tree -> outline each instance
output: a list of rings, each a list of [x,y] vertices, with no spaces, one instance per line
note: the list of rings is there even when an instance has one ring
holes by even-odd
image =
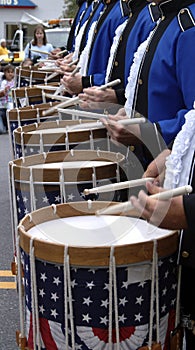
[[[64,18],[68,17],[69,18],[74,18],[75,15],[77,10],[77,6],[76,1],[72,0],[64,0],[64,2],[65,6],[64,4],[63,16]]]

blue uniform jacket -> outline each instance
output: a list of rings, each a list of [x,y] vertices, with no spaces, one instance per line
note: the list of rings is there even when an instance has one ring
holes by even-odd
[[[106,72],[106,69],[110,52],[110,50],[115,33],[115,31],[119,25],[123,23],[128,17],[129,13],[126,15],[123,10],[122,0],[117,0],[116,2],[107,15],[104,21],[100,25],[96,34],[93,41],[89,57],[87,74],[87,78],[92,75],[94,76],[89,80],[93,83],[90,85],[96,85],[98,86],[103,84],[105,80],[105,73],[103,77],[101,72]],[[87,86],[85,83],[82,85]],[[110,4],[106,6],[111,6]]]
[[[88,34],[92,24],[96,21],[97,21],[101,13],[106,5],[102,0],[98,1],[93,2],[93,3],[90,9],[86,13],[84,17],[81,22],[80,29],[86,22],[85,28],[83,33],[82,38],[80,45],[79,52],[79,56],[85,47],[88,38]]]
[[[128,21],[126,26],[120,37],[118,38],[118,42],[112,60],[112,64],[107,80],[110,81],[119,78],[121,79],[121,84],[116,86],[116,92],[118,99],[119,104],[125,104],[125,87],[126,87],[130,69],[133,61],[134,54],[140,44],[148,37],[149,33],[153,30],[156,25],[156,21],[160,18],[160,11],[158,10],[158,6],[153,3],[144,2],[139,0],[132,0],[130,7],[132,15]]]
[[[75,33],[76,29],[79,24],[79,22],[84,15],[88,8],[88,3],[87,1],[83,1],[78,8],[76,15],[75,15],[73,23],[72,23],[70,32],[67,44],[67,48],[69,52],[73,52],[75,47]]]

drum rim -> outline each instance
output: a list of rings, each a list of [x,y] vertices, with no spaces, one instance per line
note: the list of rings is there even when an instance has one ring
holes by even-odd
[[[41,223],[61,218],[62,217],[70,217],[70,212],[72,216],[85,215],[94,215],[95,212],[103,206],[113,205],[117,202],[95,201],[90,204],[86,202],[78,202],[54,205],[39,209],[25,216],[20,222],[18,228],[18,234],[20,237],[20,246],[25,252],[29,254],[31,237],[27,230]],[[68,249],[70,260],[70,264],[76,266],[83,266],[108,267],[109,265],[110,253],[111,246],[97,247],[81,247],[69,246]],[[127,266],[134,263],[139,263],[148,261],[152,261],[154,244],[152,240],[145,242],[115,246],[114,253],[117,266]],[[47,242],[37,238],[33,238],[34,254],[36,258],[44,261],[48,261],[52,263],[60,264],[64,264],[64,245],[60,243]],[[179,239],[179,235],[178,231],[171,231],[170,234],[157,239],[157,250],[159,257],[165,257],[175,253],[178,249]],[[139,218],[135,210],[121,215],[123,216],[128,215]],[[84,215],[84,209],[89,210]]]
[[[23,122],[27,121],[31,119],[36,120],[43,118],[45,119],[45,116],[43,116],[43,111],[44,111],[58,104],[57,100],[56,102],[49,101],[48,104],[48,107],[45,106],[47,103],[39,104],[38,103],[39,107],[38,108],[36,104],[32,109],[32,105],[21,108],[15,108],[8,111],[8,123],[11,123],[17,121],[23,121]],[[51,116],[47,116],[47,118],[51,117],[57,116],[56,111],[55,113],[51,113]],[[42,104],[42,108],[41,106]]]
[[[93,134],[93,138],[94,140],[102,138],[106,140],[107,134],[107,129],[103,126],[97,129],[96,127],[92,128],[76,130],[68,130],[68,126],[79,125],[94,122],[94,120],[92,119],[78,120],[62,120],[48,121],[40,123],[33,123],[28,125],[20,126],[14,130],[14,140],[16,144],[20,146],[23,144],[28,147],[33,146],[40,146],[40,135],[42,138],[43,145],[47,146],[52,145],[65,144],[65,138],[68,138],[68,142],[70,145],[76,143],[90,141],[91,133]],[[38,130],[38,133],[31,134],[31,132],[35,131]],[[47,132],[43,132],[41,131],[47,129]],[[64,131],[57,129],[64,128]],[[54,132],[50,132],[55,129],[57,130]]]
[[[74,168],[63,169],[65,182],[74,182],[76,183],[84,181],[92,181],[94,170],[97,180],[116,177],[116,172],[118,165],[122,165],[125,159],[125,156],[119,152],[118,153],[106,151],[82,150],[73,150],[69,151],[62,151],[42,153],[20,158],[9,162],[10,175],[12,179],[18,183],[24,182],[29,183],[31,176],[33,176],[33,181],[41,183],[50,182],[59,182],[60,175],[62,171],[62,165],[57,168],[32,168],[33,165],[38,165],[52,163],[60,163],[63,161],[97,161],[97,160],[109,163],[95,167],[87,166],[84,168],[78,166]]]

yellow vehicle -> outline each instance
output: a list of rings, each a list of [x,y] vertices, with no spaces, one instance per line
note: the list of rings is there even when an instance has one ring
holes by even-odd
[[[5,64],[11,63],[15,65],[19,65],[24,59],[23,40],[23,31],[18,29],[15,33],[10,47],[11,50],[10,51],[7,55],[1,55],[0,58],[0,62],[2,65]]]

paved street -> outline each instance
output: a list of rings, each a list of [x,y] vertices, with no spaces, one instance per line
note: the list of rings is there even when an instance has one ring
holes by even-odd
[[[10,270],[13,254],[12,233],[11,229],[10,208],[9,190],[8,169],[8,163],[11,159],[9,136],[7,135],[0,135],[0,206],[0,350],[14,350],[18,349],[15,339],[15,333],[18,328],[19,330],[19,318],[18,295],[15,288],[15,279],[12,275]]]

